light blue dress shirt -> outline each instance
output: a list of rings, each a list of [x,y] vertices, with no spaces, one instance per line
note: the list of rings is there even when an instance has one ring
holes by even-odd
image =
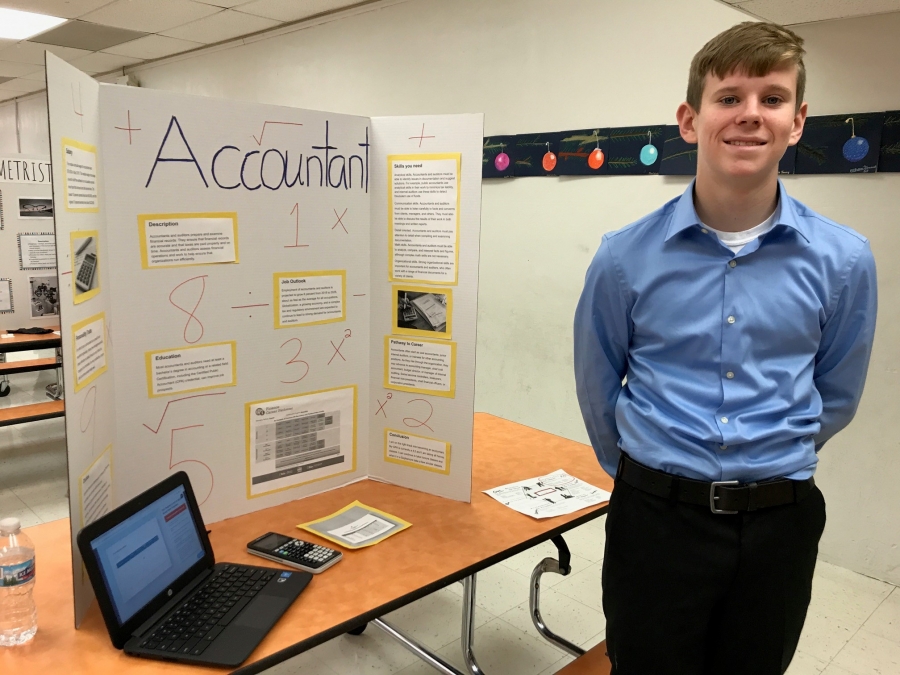
[[[643,219],[605,236],[589,268],[574,324],[574,361],[578,399],[591,443],[604,470],[615,476],[621,448],[639,463],[670,473],[697,479],[753,481],[783,476],[799,480],[814,475],[819,448],[852,420],[863,390],[875,327],[877,297],[874,259],[866,238],[819,215],[790,197],[780,182],[774,228],[735,254],[701,225],[693,204],[693,182],[682,195]]]

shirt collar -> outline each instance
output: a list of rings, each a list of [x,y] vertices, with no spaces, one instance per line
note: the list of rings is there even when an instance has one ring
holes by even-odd
[[[677,201],[668,226],[665,242],[669,240],[677,234],[692,226],[701,224],[694,205],[693,194],[695,178]],[[793,201],[788,195],[780,179],[778,183],[779,197],[775,215],[774,226],[782,225],[794,229],[808,242],[810,241],[810,233],[806,220],[798,216]]]

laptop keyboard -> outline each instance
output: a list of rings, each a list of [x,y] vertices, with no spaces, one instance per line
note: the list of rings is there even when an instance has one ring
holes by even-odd
[[[215,572],[205,584],[153,631],[151,635],[140,644],[142,648],[176,654],[199,656],[215,639],[234,618],[276,574],[276,570],[232,565]]]

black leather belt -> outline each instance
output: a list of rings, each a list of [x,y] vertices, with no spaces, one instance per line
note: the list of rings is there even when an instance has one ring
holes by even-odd
[[[702,506],[708,506],[713,513],[728,514],[756,510],[800,502],[809,494],[815,484],[812,477],[805,480],[792,480],[783,478],[743,484],[738,481],[722,481],[706,482],[677,476],[650,468],[636,462],[622,452],[616,478],[637,489],[662,498]]]

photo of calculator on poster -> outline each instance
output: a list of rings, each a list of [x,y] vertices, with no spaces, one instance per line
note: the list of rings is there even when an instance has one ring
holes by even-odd
[[[89,236],[84,238],[76,239],[73,243],[77,247],[75,251],[73,268],[76,293],[84,293],[92,290],[97,287],[98,280],[97,275],[97,241],[96,237]]]

